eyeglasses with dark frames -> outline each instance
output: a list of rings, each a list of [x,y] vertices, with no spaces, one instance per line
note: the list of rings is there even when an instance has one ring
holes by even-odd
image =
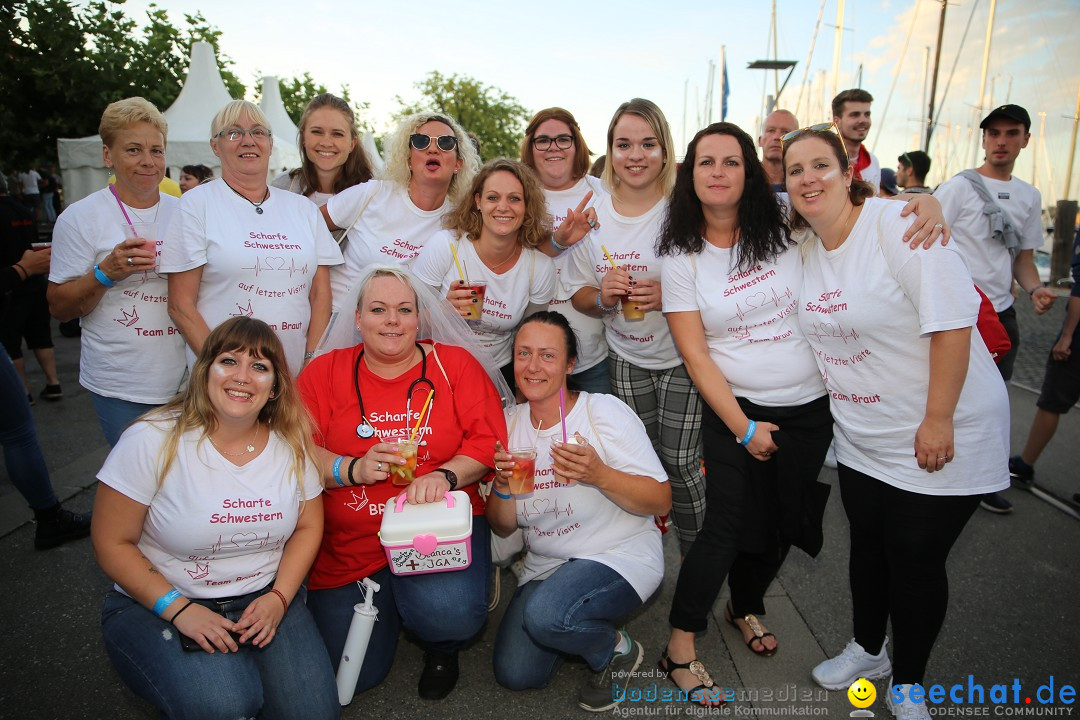
[[[568,134],[562,134],[554,137],[551,137],[543,135],[537,136],[532,139],[532,144],[535,149],[542,152],[549,150],[553,142],[558,150],[569,150],[573,145],[573,136]]]
[[[231,142],[236,142],[242,139],[246,135],[250,135],[253,141],[258,142],[267,141],[272,135],[270,130],[261,126],[257,126],[247,130],[237,127],[228,128],[217,133],[217,137],[221,137]]]

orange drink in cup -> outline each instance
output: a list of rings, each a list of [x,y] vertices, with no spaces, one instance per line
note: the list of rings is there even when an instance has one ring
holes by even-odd
[[[515,463],[508,483],[511,494],[516,495],[523,495],[530,494],[534,491],[535,461],[536,454],[534,448],[520,448],[507,451]]]
[[[570,444],[579,445],[587,445],[587,441],[584,437],[580,437],[575,433],[573,436],[568,436],[565,444],[570,445]],[[568,485],[574,484],[574,481],[557,473],[553,473],[554,478],[559,484]]]
[[[480,280],[474,280],[462,286],[466,289],[473,290],[476,294],[476,301],[468,308],[467,321],[478,321],[481,319],[485,296],[486,292],[487,282]]]
[[[393,486],[408,486],[415,478],[417,463],[418,439],[406,436],[397,436],[386,441],[396,445],[395,454],[407,461],[403,464],[390,464],[389,468],[390,478]]]
[[[157,224],[153,222],[122,223],[125,239],[143,239],[143,244],[142,249],[147,250],[153,253],[153,265],[149,267],[141,266],[145,269],[157,269],[157,243],[158,239]]]
[[[621,299],[622,314],[625,320],[632,322],[644,320],[646,311],[636,307],[637,302],[630,299],[629,294]]]

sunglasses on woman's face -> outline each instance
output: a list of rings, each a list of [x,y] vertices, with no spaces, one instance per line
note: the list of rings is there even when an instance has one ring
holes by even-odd
[[[838,135],[840,134],[839,129],[835,122],[825,122],[798,129],[783,135],[780,140],[782,144],[791,140],[805,132],[824,132],[831,131]]]
[[[436,143],[438,148],[443,151],[448,152],[455,150],[457,146],[457,138],[453,135],[433,136],[429,136],[425,134],[415,133],[410,136],[410,143],[412,147],[418,150],[424,150],[428,148],[433,139]]]

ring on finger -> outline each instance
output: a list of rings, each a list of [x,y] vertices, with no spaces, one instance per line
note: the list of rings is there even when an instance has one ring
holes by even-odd
[[[935,229],[941,229],[943,228],[943,224],[941,223],[936,223],[934,226]]]
[[[128,265],[133,267],[135,263],[134,258],[129,256],[126,261]]]
[[[382,473],[383,469],[383,464],[380,460],[378,463],[377,461],[377,471]]]

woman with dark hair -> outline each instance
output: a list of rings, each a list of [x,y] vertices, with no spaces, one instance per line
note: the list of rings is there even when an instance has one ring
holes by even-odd
[[[182,168],[179,184],[182,194],[207,181],[213,177],[213,173],[211,169],[205,165],[199,164],[197,165],[187,165]]]
[[[803,263],[803,297],[798,316],[829,394],[835,423],[839,486],[850,527],[850,579],[854,617],[854,638],[839,655],[814,667],[812,678],[826,689],[841,689],[860,677],[872,679],[891,676],[887,704],[897,717],[930,718],[925,702],[912,698],[912,686],[924,683],[925,667],[945,617],[948,602],[947,557],[983,494],[1008,487],[1009,406],[1006,390],[979,333],[972,331],[981,304],[961,255],[949,246],[910,254],[898,241],[912,222],[901,217],[899,204],[871,197],[870,187],[855,179],[841,139],[829,130],[803,129],[784,139],[783,162],[796,225],[811,229]],[[886,628],[892,620],[895,666],[886,654]]]
[[[576,358],[577,343],[568,321],[557,312],[543,311],[526,318],[514,337],[514,374],[526,402],[507,410],[509,448],[533,448],[535,461],[533,488],[525,493],[512,485],[515,460],[499,442],[495,446],[496,473],[486,513],[493,531],[503,538],[523,529],[526,547],[518,587],[500,625],[495,642],[494,665],[497,682],[513,690],[546,687],[566,656],[582,657],[590,668],[577,698],[581,708],[597,712],[609,710],[620,701],[612,683],[624,685],[643,659],[643,649],[619,624],[649,598],[662,581],[664,564],[660,533],[652,517],[670,509],[670,489],[665,472],[649,442],[642,423],[625,403],[610,395],[571,391],[565,383]]]
[[[331,271],[331,283],[335,310],[342,308],[341,301],[350,291],[357,278],[373,265],[397,265],[408,268],[432,236],[440,233],[444,219],[456,204],[471,196],[472,180],[481,165],[479,154],[463,128],[452,117],[429,111],[404,116],[384,143],[386,166],[379,178],[340,190],[321,207],[324,218],[331,231],[347,229],[351,238],[344,248],[344,264]]]
[[[596,208],[600,228],[591,234],[573,252],[563,280],[574,293],[572,303],[578,311],[604,320],[612,393],[635,410],[644,423],[650,439],[670,478],[673,498],[672,514],[683,551],[690,546],[704,517],[705,489],[700,465],[701,451],[700,424],[701,402],[660,312],[662,305],[661,271],[664,261],[654,250],[675,178],[675,151],[668,122],[659,108],[650,101],[637,98],[620,105],[608,126],[607,157],[603,180],[611,195],[601,199]]]
[[[521,162],[500,158],[486,163],[473,179],[471,191],[459,201],[444,223],[449,232],[434,236],[417,258],[412,269],[420,280],[443,295],[470,323],[478,339],[513,388],[512,339],[514,330],[530,313],[546,308],[555,293],[556,278],[552,261],[538,249],[550,240],[550,221],[542,191],[534,173]],[[474,284],[478,281],[486,283],[486,291],[480,292]],[[575,242],[589,229],[584,224],[578,231]]]
[[[535,172],[542,186],[554,227],[549,244],[556,253],[554,262],[558,283],[551,307],[564,315],[580,339],[581,354],[568,381],[568,387],[593,393],[610,393],[610,384],[604,323],[600,318],[587,315],[574,309],[571,299],[573,293],[562,281],[562,274],[570,260],[569,248],[572,244],[573,229],[583,218],[592,230],[598,227],[595,207],[607,194],[599,180],[588,175],[591,154],[574,116],[564,108],[552,107],[540,111],[529,121],[521,147],[521,161]]]
[[[322,93],[311,99],[300,118],[298,140],[301,158],[301,166],[278,176],[270,184],[307,197],[320,207],[324,206],[330,198],[341,191],[372,179],[373,171],[360,140],[354,111],[346,101],[330,93]],[[344,230],[337,230],[332,233],[339,244],[343,243]]]
[[[822,546],[821,520],[829,487],[816,481],[832,436],[828,402],[812,353],[797,323],[801,280],[800,254],[789,236],[780,201],[771,188],[750,136],[732,123],[715,123],[695,135],[680,166],[657,248],[663,264],[664,312],[689,374],[705,401],[702,424],[706,485],[705,521],[682,563],[670,614],[671,634],[659,666],[696,701],[711,706],[724,700],[696,655],[694,634],[707,630],[707,618],[727,576],[732,594],[723,618],[742,632],[744,642],[757,655],[770,656],[778,650],[775,636],[765,630],[757,616],[765,612],[763,597],[793,543],[815,556]]]
[[[312,425],[291,377],[281,341],[267,323],[241,316],[226,321],[211,332],[201,348],[185,391],[165,406],[144,416],[126,430],[100,471],[92,529],[95,556],[105,573],[116,582],[102,609],[102,629],[109,658],[125,683],[168,717],[230,718],[241,717],[338,717],[340,712],[332,667],[300,588],[321,542],[323,528],[322,489],[312,457]]]

